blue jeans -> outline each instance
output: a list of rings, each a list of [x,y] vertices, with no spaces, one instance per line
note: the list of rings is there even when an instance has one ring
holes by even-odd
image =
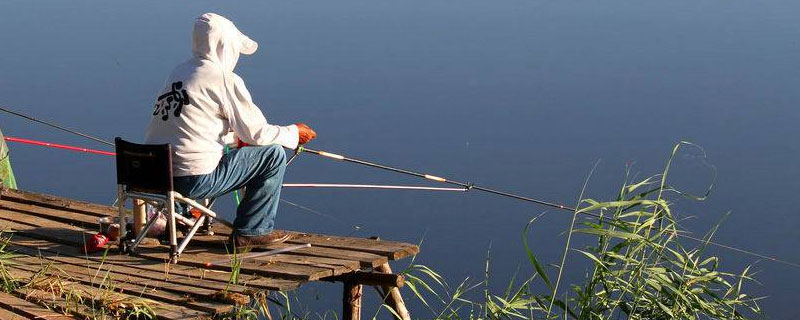
[[[246,186],[245,195],[238,207],[233,224],[236,233],[245,236],[252,236],[263,235],[271,232],[274,226],[286,164],[286,153],[280,145],[270,145],[266,146],[253,146],[236,149],[223,156],[215,170],[211,173],[204,175],[173,177],[174,190],[187,197],[195,199],[216,198]]]

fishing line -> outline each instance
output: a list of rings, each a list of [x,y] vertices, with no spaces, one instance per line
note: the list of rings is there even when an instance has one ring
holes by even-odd
[[[722,248],[757,257],[769,260],[770,261],[783,264],[800,269],[800,264],[774,257],[743,249],[711,241],[682,234],[672,233],[677,236],[703,243],[705,243],[716,246]]]
[[[712,241],[709,239],[703,239],[688,235],[683,231],[672,231],[653,227],[653,229],[659,231],[665,231],[675,236],[691,240],[697,242],[715,246],[748,255],[769,260],[778,263],[800,269],[800,264],[793,262],[770,256],[745,249],[735,247]],[[580,212],[580,213],[602,220],[608,219],[608,217],[603,217],[602,215],[590,212]],[[677,233],[679,232],[683,232],[685,233]]]
[[[24,118],[31,121],[46,125],[69,133],[76,135],[108,145],[114,146],[114,144],[105,140],[98,138],[94,136],[82,133],[78,131],[61,126],[53,123],[35,118],[21,113],[16,111],[10,110],[0,105],[0,111],[1,111],[20,117]]]
[[[292,156],[288,159],[286,164],[287,166],[291,164],[296,158],[299,155],[302,148],[302,145],[299,145],[298,147],[294,149],[294,152]]]
[[[473,190],[477,190],[524,201],[531,202],[550,207],[571,211],[575,211],[575,209],[567,206],[527,197],[498,190],[480,186],[470,183],[461,182],[447,179],[442,177],[389,166],[359,159],[352,158],[332,153],[310,149],[302,146],[298,148],[298,152],[307,152],[332,159],[344,161],[404,174],[422,178],[442,183],[460,186],[466,191]]]
[[[318,216],[322,217],[350,226],[353,230],[350,234],[363,230],[362,226],[359,225],[346,220],[345,219],[328,214],[322,212],[299,204],[288,200],[283,197],[281,197],[280,201],[287,204],[302,210]]]

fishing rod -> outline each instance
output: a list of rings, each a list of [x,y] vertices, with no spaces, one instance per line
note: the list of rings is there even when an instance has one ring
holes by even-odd
[[[115,145],[108,141],[98,138],[94,136],[82,133],[75,130],[64,127],[47,121],[41,120],[25,114],[16,111],[10,110],[0,105],[0,111],[1,111],[17,116],[27,119],[31,121],[43,124],[66,132],[76,135],[108,145],[113,146]]]
[[[40,146],[55,148],[73,151],[83,152],[95,154],[111,156],[115,156],[116,154],[112,152],[105,151],[86,148],[53,143],[29,139],[20,138],[14,137],[6,136],[3,138],[7,141]]]
[[[389,185],[357,184],[344,184],[322,183],[284,183],[282,186],[286,188],[339,188],[362,189],[381,189],[404,190],[442,191],[464,192],[468,190],[462,188],[444,188],[421,186]],[[6,141],[33,145],[60,149],[72,151],[111,156],[116,156],[116,153],[106,151],[68,145],[54,143],[36,140],[5,136],[4,138]]]
[[[443,183],[459,186],[465,191],[473,190],[477,190],[529,202],[535,203],[546,206],[569,211],[575,211],[575,209],[567,206],[546,201],[536,199],[498,190],[476,185],[472,183],[468,183],[451,180],[438,176],[413,171],[353,158],[324,151],[315,150],[300,146],[297,153],[306,152],[333,159],[367,166],[385,170],[400,173]]]
[[[420,186],[387,185],[357,184],[348,184],[310,183],[284,183],[282,187],[295,188],[341,188],[364,189],[380,189],[403,190],[412,190],[435,191],[442,191],[465,192],[468,190],[462,188],[444,188]]]
[[[538,204],[566,211],[577,212],[577,209],[567,206],[527,197],[503,191],[488,188],[469,183],[461,182],[444,178],[439,176],[412,171],[407,169],[403,169],[359,159],[352,158],[333,153],[311,149],[299,146],[297,150],[298,154],[305,151],[314,154],[331,159],[343,161],[413,176],[437,182],[460,186],[465,191],[474,190],[478,190],[494,194],[524,201]],[[670,232],[676,236],[706,244],[711,245],[749,255],[800,269],[800,264],[748,250],[735,247],[715,242],[708,239],[703,239],[675,232]],[[602,215],[590,212],[580,212],[598,219],[605,219]]]

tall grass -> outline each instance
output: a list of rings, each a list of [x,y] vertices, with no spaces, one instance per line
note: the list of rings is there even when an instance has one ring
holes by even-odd
[[[19,255],[6,251],[6,247],[11,238],[12,237],[3,235],[4,231],[0,231],[0,291],[8,293],[14,291],[19,285],[19,280],[12,276],[8,269],[10,265],[16,263],[12,260]]]
[[[708,254],[705,247],[713,234],[709,233],[703,243],[685,241],[671,206],[673,200],[679,198],[703,200],[705,196],[693,196],[671,187],[668,182],[669,169],[680,149],[695,146],[684,141],[674,146],[662,173],[640,180],[633,180],[628,169],[622,188],[610,202],[581,198],[568,230],[560,261],[555,267],[555,271],[546,269],[528,241],[528,233],[538,217],[533,218],[523,229],[523,243],[533,271],[520,281],[516,274],[502,294],[491,294],[488,284],[490,273],[488,258],[485,279],[475,284],[468,279],[453,288],[439,274],[424,266],[412,263],[406,272],[408,287],[428,310],[428,315],[417,312],[416,317],[428,319],[608,319],[748,319],[763,316],[757,302],[759,298],[752,297],[743,290],[745,284],[753,279],[749,266],[738,272],[720,269],[720,257]],[[569,267],[584,269],[588,263],[589,269],[584,281],[566,286],[562,284],[564,271]],[[590,238],[592,245],[578,248],[569,240],[580,235]],[[481,299],[466,299],[467,292],[479,287],[485,287]]]

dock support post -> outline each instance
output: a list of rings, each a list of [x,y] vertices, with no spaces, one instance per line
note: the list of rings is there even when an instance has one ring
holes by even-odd
[[[134,237],[138,237],[138,236],[144,227],[146,223],[146,218],[145,201],[140,199],[134,199],[133,202],[134,206],[133,213],[134,226],[133,231]]]
[[[382,286],[382,290],[378,290],[381,294],[384,302],[389,306],[400,316],[400,320],[411,320],[410,314],[406,307],[398,287],[388,286]],[[388,262],[375,268],[375,271],[381,273],[391,274],[392,272],[391,268]]]
[[[343,281],[343,320],[361,320],[361,308],[363,289],[362,285],[352,281]]]

